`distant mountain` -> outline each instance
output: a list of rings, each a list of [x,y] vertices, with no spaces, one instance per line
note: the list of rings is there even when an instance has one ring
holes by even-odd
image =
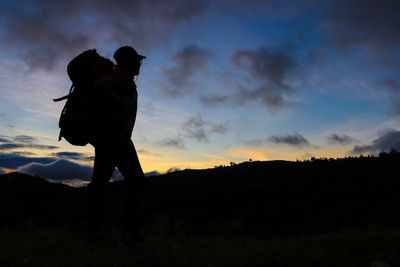
[[[366,227],[370,225],[390,225],[400,223],[400,157],[396,154],[390,155],[386,153],[378,157],[365,157],[341,159],[316,159],[304,162],[273,161],[265,162],[247,162],[227,167],[220,166],[216,168],[203,170],[184,170],[157,176],[148,177],[144,193],[145,216],[149,221],[154,214],[166,214],[181,221],[187,225],[200,230],[205,223],[220,222],[236,222],[240,227],[236,230],[262,235],[270,235],[276,233],[290,234],[315,232],[339,229],[347,227]],[[74,188],[64,185],[49,183],[39,178],[17,173],[0,175],[0,212],[6,216],[2,224],[12,224],[22,220],[30,219],[42,223],[59,223],[74,224],[85,219],[85,210],[86,188]],[[111,220],[118,220],[122,207],[124,192],[124,182],[116,182],[110,184],[107,194],[109,211]]]

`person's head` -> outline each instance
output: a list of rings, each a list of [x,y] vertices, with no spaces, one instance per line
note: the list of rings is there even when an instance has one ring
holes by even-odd
[[[113,57],[116,61],[118,68],[125,69],[129,71],[134,75],[138,75],[142,61],[142,60],[147,57],[138,54],[135,49],[129,46],[123,46],[116,50]]]

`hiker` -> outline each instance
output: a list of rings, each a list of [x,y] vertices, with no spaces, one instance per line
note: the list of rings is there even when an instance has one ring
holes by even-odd
[[[110,203],[111,199],[104,199],[105,189],[116,167],[124,177],[126,185],[126,206],[124,215],[123,224],[126,236],[136,240],[141,238],[137,231],[140,214],[140,195],[144,182],[144,175],[131,137],[135,122],[137,110],[137,92],[134,77],[138,75],[142,61],[146,57],[138,54],[135,49],[129,46],[123,46],[116,51],[113,56],[117,64],[115,70],[95,80],[93,84],[95,95],[96,116],[93,136],[89,142],[95,147],[95,155],[92,179],[89,188],[88,198],[89,234],[96,236],[103,234],[105,226],[106,216],[104,209],[106,200]]]

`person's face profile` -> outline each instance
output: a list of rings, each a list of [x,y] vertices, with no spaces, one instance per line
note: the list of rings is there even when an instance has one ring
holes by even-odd
[[[133,71],[134,75],[138,75],[140,70],[140,69],[143,59],[137,58],[134,61],[133,67]]]

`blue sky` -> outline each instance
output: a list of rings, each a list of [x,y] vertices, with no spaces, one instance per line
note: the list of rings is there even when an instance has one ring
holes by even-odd
[[[328,1],[303,0],[295,1],[210,1],[206,0],[184,1],[138,0],[92,1],[74,0],[63,3],[42,0],[18,2],[0,0],[0,171],[7,172],[16,170],[37,174],[61,181],[77,179],[88,181],[94,153],[92,147],[74,147],[64,141],[58,142],[58,119],[63,103],[53,103],[50,99],[65,95],[71,83],[66,73],[66,66],[71,59],[86,49],[96,48],[100,54],[111,59],[115,50],[122,45],[131,45],[147,57],[137,81],[139,100],[138,116],[133,137],[144,171],[166,172],[172,168],[205,168],[247,160],[304,159],[312,157],[339,157],[375,153],[392,148],[400,149],[400,81],[399,77],[400,61],[399,3],[393,0],[373,1],[348,0]]]

